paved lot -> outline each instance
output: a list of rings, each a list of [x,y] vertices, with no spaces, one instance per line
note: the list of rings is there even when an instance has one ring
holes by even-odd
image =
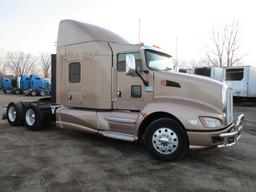
[[[246,113],[246,125],[239,144],[231,148],[225,149],[213,149],[205,151],[192,151],[187,154],[185,158],[178,162],[172,163],[165,163],[154,160],[147,152],[142,143],[132,143],[119,141],[77,132],[59,130],[53,127],[39,132],[34,132],[28,131],[23,127],[12,127],[8,125],[7,121],[0,120],[0,191],[15,191],[30,192],[40,191],[59,192],[73,191],[77,192],[82,191],[132,191],[130,192],[158,191],[256,191],[256,104],[250,104],[235,106],[235,113]],[[32,98],[18,96],[0,95],[0,106],[6,104],[10,101],[19,100],[31,100]],[[0,113],[2,115],[2,107]]]

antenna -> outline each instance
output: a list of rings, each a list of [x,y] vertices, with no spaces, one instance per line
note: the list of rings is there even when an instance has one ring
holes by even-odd
[[[139,41],[137,42],[142,42],[140,40],[141,26],[141,19],[139,17],[139,25],[138,38]]]
[[[178,36],[176,36],[176,64],[178,67]]]

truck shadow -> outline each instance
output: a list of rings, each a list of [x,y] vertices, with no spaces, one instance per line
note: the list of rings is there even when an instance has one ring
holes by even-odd
[[[130,158],[135,160],[133,161],[151,161],[153,164],[157,162],[159,165],[166,164],[166,162],[162,162],[154,159],[149,153],[144,145],[143,141],[134,142],[122,141],[104,137],[100,135],[95,135],[86,133],[76,132],[77,131],[61,130],[55,128],[63,138],[70,139],[79,143],[85,147],[85,146],[91,149],[93,153],[105,154],[109,154],[113,153],[112,157],[118,156],[121,159],[125,159]],[[189,150],[187,154],[180,160],[177,162],[186,163],[191,162],[214,161],[218,157],[219,160],[223,155],[223,151],[216,149],[212,149],[208,150],[196,151]],[[84,151],[87,152],[89,151]]]

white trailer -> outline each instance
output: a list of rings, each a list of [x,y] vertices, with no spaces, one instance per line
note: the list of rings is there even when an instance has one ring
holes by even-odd
[[[186,69],[179,69],[180,74],[181,73],[194,74],[194,69],[190,68]]]
[[[237,97],[256,97],[256,67],[250,66],[236,66],[232,67],[226,68],[225,73],[225,82],[229,84],[233,91],[233,95]]]
[[[224,81],[225,74],[225,70],[223,68],[217,67],[198,67],[194,68],[194,74],[199,75],[201,75],[209,77],[220,81]]]

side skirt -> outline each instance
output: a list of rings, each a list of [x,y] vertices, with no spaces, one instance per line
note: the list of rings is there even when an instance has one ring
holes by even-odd
[[[138,138],[135,136],[131,134],[117,132],[111,131],[99,131],[99,134],[103,135],[103,136],[115,139],[127,141],[136,141]]]

